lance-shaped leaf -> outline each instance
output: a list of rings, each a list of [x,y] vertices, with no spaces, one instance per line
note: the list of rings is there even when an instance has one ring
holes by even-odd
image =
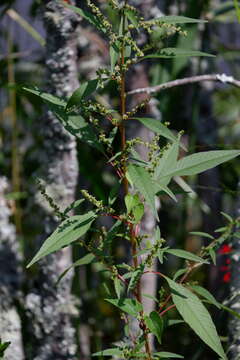
[[[178,140],[174,134],[169,130],[167,126],[163,125],[159,120],[152,118],[143,118],[133,117],[132,119],[138,120],[139,121],[145,126],[154,132],[174,142],[177,142]]]
[[[100,356],[98,357],[105,356],[116,356],[122,358],[123,356],[123,351],[119,350],[121,349],[115,348],[111,348],[97,352],[91,355],[94,356]]]
[[[149,54],[140,59],[156,58],[168,59],[180,57],[214,57],[214,55],[199,51],[186,49],[172,48],[165,48],[160,51],[161,52],[150,54]]]
[[[172,358],[177,359],[175,358],[179,359],[183,359],[185,358],[181,355],[175,353],[167,352],[158,352],[153,354],[154,356],[154,358],[159,359],[164,359],[168,358],[166,359]]]
[[[158,219],[158,214],[155,205],[155,187],[151,178],[150,174],[142,167],[132,164],[131,163],[128,167],[128,173],[130,177],[131,181],[134,185],[144,197],[151,209],[156,218]]]
[[[81,101],[85,98],[89,96],[97,89],[98,83],[98,79],[94,79],[83,83],[79,88],[75,90],[68,101],[67,105],[66,106],[66,110],[73,107],[74,106],[79,106]]]
[[[149,316],[150,317],[146,317],[145,321],[146,321],[147,326],[152,333],[157,337],[159,344],[161,344],[161,339],[164,326],[163,320],[161,316],[156,311],[152,311]]]
[[[104,150],[102,145],[98,140],[97,136],[91,124],[87,123],[84,118],[80,115],[62,114],[64,113],[55,112],[56,115],[66,129],[67,130],[73,135],[82,141],[95,148],[102,152],[104,152]]]
[[[179,152],[179,141],[175,141],[165,150],[162,156],[158,161],[158,163],[154,171],[154,179],[158,179],[167,172],[170,170],[168,169],[174,169],[176,165]],[[165,179],[165,181],[161,183],[160,181],[159,183],[160,185],[164,185],[167,186],[171,178],[170,176],[169,179]]]
[[[188,260],[200,263],[209,263],[209,262],[194,254],[190,252],[180,249],[166,249],[165,252],[175,256],[178,257]]]
[[[173,281],[167,277],[165,277],[172,291],[172,298],[175,305],[179,313],[180,313],[184,320],[202,340],[224,360],[228,360],[227,359],[222,346],[214,324],[208,311],[197,296],[183,286]]]
[[[219,308],[221,308],[221,304],[219,304],[212,294],[209,291],[202,287],[198,285],[191,285],[191,288],[198,294],[207,300],[212,304]]]
[[[63,108],[66,106],[66,101],[62,98],[60,98],[51,94],[45,92],[41,90],[36,88],[34,89],[23,87],[23,91],[24,90],[37,96],[41,98],[46,103],[50,105],[55,105],[59,106]]]
[[[82,236],[88,231],[96,217],[96,214],[92,211],[91,211],[83,215],[76,215],[69,218],[62,222],[52,234],[45,241],[37,253],[27,267],[29,267],[38,261],[42,258],[56,251],[61,249],[61,248],[70,244],[78,239]]]
[[[129,20],[135,27],[136,28],[138,28],[139,20],[139,18],[136,11],[134,11],[131,9],[126,9],[125,12],[125,14]]]
[[[177,175],[182,176],[195,175],[202,172],[212,168],[237,156],[240,155],[240,150],[217,150],[213,151],[201,152],[187,156],[181,159],[176,163],[175,167],[168,170],[164,174],[160,175],[158,179],[161,181],[166,177],[171,177]]]
[[[75,6],[68,4],[64,1],[64,3],[62,0],[62,4],[66,7],[70,9],[82,17],[99,30],[105,33],[106,31],[105,29],[99,20],[98,17],[91,13],[85,10]]]
[[[138,313],[142,311],[143,310],[142,306],[137,300],[133,299],[126,298],[122,298],[120,299],[104,299],[107,301],[117,307],[122,311],[127,313],[135,317],[137,317]]]
[[[114,69],[114,68],[119,58],[120,51],[119,46],[120,45],[119,42],[117,42],[113,44],[110,47],[109,53],[110,55],[110,60],[111,70],[113,73]]]
[[[206,20],[191,18],[183,16],[177,16],[171,15],[169,16],[162,16],[158,18],[155,18],[154,21],[156,21],[159,23],[176,24],[193,23],[203,23],[207,22]],[[151,22],[151,20],[148,21]]]

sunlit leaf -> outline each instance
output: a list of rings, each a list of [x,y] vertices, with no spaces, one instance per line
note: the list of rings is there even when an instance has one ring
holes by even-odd
[[[52,234],[45,241],[37,253],[32,260],[26,267],[29,267],[38,261],[42,258],[56,251],[61,249],[63,247],[68,245],[77,240],[87,232],[91,226],[92,222],[96,219],[96,214],[92,211],[91,211],[83,215],[76,215],[69,218],[62,222]]]
[[[172,291],[172,298],[175,305],[179,313],[180,313],[184,320],[203,341],[213,350],[219,355],[221,359],[227,360],[226,356],[223,349],[214,324],[209,313],[198,297],[190,291],[180,284],[177,283],[166,277],[165,277]]]
[[[126,298],[124,299],[104,299],[107,301],[117,307],[122,311],[127,313],[135,317],[137,317],[138,313],[143,310],[142,306],[137,300],[133,299]]]
[[[162,16],[158,18],[155,18],[154,21],[163,22],[161,23],[176,24],[193,23],[203,23],[207,22],[206,20],[190,18],[189,17],[181,16],[169,15],[171,16]],[[149,23],[151,21],[150,19]]]
[[[153,118],[143,118],[133,117],[132,119],[138,120],[139,121],[145,126],[154,132],[174,142],[177,142],[178,140],[168,127],[161,123],[161,121]]]
[[[151,209],[156,218],[158,219],[158,216],[157,211],[155,205],[155,191],[151,177],[149,173],[143,168],[139,166],[132,164],[131,163],[128,167],[128,173],[130,176],[131,180],[134,185],[144,197]]]
[[[165,48],[160,51],[160,52],[147,55],[140,59],[156,58],[169,59],[180,57],[214,57],[214,55],[199,51],[186,49],[172,48]]]
[[[95,79],[82,83],[79,88],[75,90],[69,99],[67,104],[66,106],[66,110],[73,107],[74,106],[79,106],[82,100],[87,97],[91,95],[97,88],[98,84],[98,79]]]
[[[179,249],[166,249],[165,252],[175,256],[178,257],[186,259],[191,261],[203,263],[207,263],[209,262],[205,260],[200,257],[185,250]]]
[[[161,344],[161,339],[164,325],[163,324],[163,320],[161,316],[156,311],[152,311],[149,315],[149,317],[146,317],[145,321],[146,321],[147,326],[152,333],[157,337],[159,343]]]
[[[154,353],[154,358],[160,359],[173,358],[183,359],[184,357],[182,355],[174,354],[176,353],[166,352],[156,352],[158,353]]]
[[[93,352],[92,356],[112,356],[123,357],[123,352],[117,348],[110,348],[108,349],[94,353]]]
[[[210,292],[206,289],[198,285],[191,285],[191,287],[196,293],[200,295],[204,298],[206,299],[212,304],[219,308],[221,308],[221,304],[218,303],[218,302]]]
[[[178,175],[181,176],[195,175],[202,172],[212,168],[237,156],[240,155],[240,150],[217,150],[215,151],[200,152],[185,157],[179,160],[174,167],[169,170],[166,170],[165,174],[160,175],[159,178],[160,180],[166,177]]]

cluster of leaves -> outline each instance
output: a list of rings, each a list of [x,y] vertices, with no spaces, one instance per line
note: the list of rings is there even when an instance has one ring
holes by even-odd
[[[132,341],[131,330],[127,325],[126,336],[129,341],[118,346],[94,354],[94,356],[115,356],[126,359],[135,359],[140,357],[145,359],[182,358],[182,356],[168,352],[151,352],[148,339],[150,332],[161,345],[163,332],[171,324],[167,316],[169,310],[175,308],[183,319],[203,341],[223,359],[226,357],[214,324],[204,302],[210,303],[220,308],[222,307],[207,290],[188,280],[192,272],[204,264],[215,263],[216,251],[231,235],[239,221],[228,217],[228,223],[224,228],[218,229],[220,236],[216,238],[204,233],[195,233],[195,235],[208,238],[209,242],[197,255],[181,249],[171,249],[161,236],[160,227],[156,227],[154,243],[149,247],[143,247],[143,239],[151,235],[139,233],[141,221],[145,212],[145,206],[149,206],[155,219],[159,221],[158,213],[155,203],[155,197],[166,194],[176,202],[176,196],[170,187],[171,181],[178,177],[193,176],[240,155],[240,150],[214,151],[200,152],[179,158],[179,148],[186,150],[181,141],[181,132],[176,136],[166,125],[156,119],[135,117],[136,112],[146,104],[141,104],[129,112],[125,111],[125,78],[128,68],[140,61],[151,58],[169,59],[178,57],[199,56],[212,56],[201,52],[170,48],[163,48],[154,53],[155,43],[150,43],[139,46],[138,35],[141,31],[151,33],[158,27],[169,31],[163,31],[161,39],[176,32],[185,36],[185,31],[180,28],[178,24],[198,23],[203,21],[179,16],[164,16],[160,18],[145,21],[133,7],[124,2],[119,4],[117,0],[109,1],[112,9],[118,13],[120,19],[118,32],[114,31],[112,25],[102,12],[91,1],[87,0],[89,12],[64,3],[65,6],[82,16],[100,31],[109,41],[109,68],[98,70],[96,78],[82,84],[69,99],[62,99],[37,89],[24,89],[43,99],[65,128],[78,139],[95,148],[103,154],[107,163],[111,164],[118,177],[118,184],[111,192],[107,203],[98,200],[85,190],[81,191],[83,197],[70,205],[62,214],[56,214],[64,219],[54,232],[43,244],[28,266],[32,265],[49,254],[76,242],[86,249],[86,255],[74,263],[72,267],[84,265],[94,262],[100,262],[110,272],[115,291],[106,301],[118,308],[126,317],[126,323],[129,323],[128,317],[137,318],[139,325],[138,337]],[[142,302],[141,285],[141,278],[149,273],[161,277],[164,282],[164,295],[154,298],[157,310],[149,314],[145,313]],[[94,99],[94,93],[110,81],[114,82],[116,87],[120,92],[121,114],[115,109],[109,108]],[[163,263],[169,254],[185,259],[186,266],[175,273],[173,279],[159,272],[153,272],[151,268],[156,258]],[[137,138],[126,141],[123,131],[129,122],[134,120],[139,122],[155,133],[156,137],[150,143]],[[112,251],[112,245],[117,237],[131,243],[133,265],[118,264]],[[117,221],[107,232],[94,228],[95,220],[101,216],[110,216]],[[92,209],[82,215],[71,215],[71,211],[84,201],[91,203]],[[119,186],[123,183],[125,190],[125,207],[121,213],[115,205],[120,196]],[[135,148],[138,143],[149,148],[149,161],[143,160]],[[89,240],[80,239],[91,229],[99,235],[97,241],[95,235]],[[104,119],[108,119],[113,126],[108,134],[102,125]],[[122,148],[116,150],[114,140],[120,133]],[[48,201],[49,196],[42,192]],[[69,268],[59,278],[63,277]]]

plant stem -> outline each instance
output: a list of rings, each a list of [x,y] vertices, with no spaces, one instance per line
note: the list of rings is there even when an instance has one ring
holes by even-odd
[[[121,150],[123,154],[122,157],[123,182],[125,196],[128,192],[128,182],[126,176],[126,158],[124,153],[126,145],[126,133],[124,123],[124,115],[126,111],[126,104],[125,83],[125,70],[123,69],[124,63],[124,46],[123,44],[121,51],[121,63],[122,67],[121,74],[121,83],[120,87],[121,87],[120,93],[121,111],[122,120],[120,126],[119,125],[121,140]]]
[[[128,181],[126,177],[126,157],[125,153],[126,145],[126,132],[124,122],[124,116],[126,112],[126,106],[125,77],[125,71],[124,67],[125,63],[124,54],[125,50],[124,45],[124,41],[121,50],[121,72],[120,95],[120,99],[121,115],[122,119],[119,127],[121,139],[122,162],[123,182],[124,191],[125,197],[129,192]],[[147,327],[143,318],[144,313],[142,310],[140,313],[141,319],[139,323],[140,328],[142,329],[145,341],[145,349],[147,357],[147,360],[152,360],[150,346],[148,336]],[[131,249],[133,260],[134,268],[138,268],[138,259],[136,255],[137,253],[137,245],[135,233],[133,224],[129,224],[130,232],[131,245],[132,249]],[[138,302],[142,305],[141,286],[141,281],[139,280],[137,285],[134,294]],[[125,16],[123,11],[123,36],[125,29]]]

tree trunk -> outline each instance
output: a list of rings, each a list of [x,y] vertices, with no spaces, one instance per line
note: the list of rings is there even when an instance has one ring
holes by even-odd
[[[58,277],[71,263],[71,248],[66,248],[45,258],[39,264],[38,273],[34,280],[34,285],[26,298],[26,306],[31,336],[31,348],[28,359],[38,360],[64,360],[76,359],[76,347],[75,330],[71,322],[73,314],[76,313],[73,296],[71,294],[72,272],[61,281],[59,287],[54,287]],[[48,91],[58,96],[68,97],[79,85],[76,62],[76,29],[78,22],[76,15],[56,1],[44,1],[44,20],[46,31],[46,63],[47,69]],[[74,200],[78,173],[76,146],[75,139],[65,131],[59,122],[51,112],[47,111],[41,121],[41,132],[43,141],[39,156],[41,167],[39,177],[44,180],[46,191],[61,209],[65,207]],[[56,216],[43,200],[41,194],[38,193],[37,198],[38,207],[37,214],[37,220],[42,226],[41,235],[37,242],[38,247],[55,229],[57,222]]]
[[[5,352],[4,360],[23,360],[24,358],[22,343],[21,324],[19,315],[15,305],[17,298],[19,301],[20,295],[20,283],[21,279],[20,262],[21,258],[16,236],[15,226],[10,223],[9,219],[11,215],[10,205],[5,198],[5,193],[8,189],[7,181],[5,177],[0,177],[0,275],[0,337],[3,343],[10,341],[11,343],[9,347]]]

